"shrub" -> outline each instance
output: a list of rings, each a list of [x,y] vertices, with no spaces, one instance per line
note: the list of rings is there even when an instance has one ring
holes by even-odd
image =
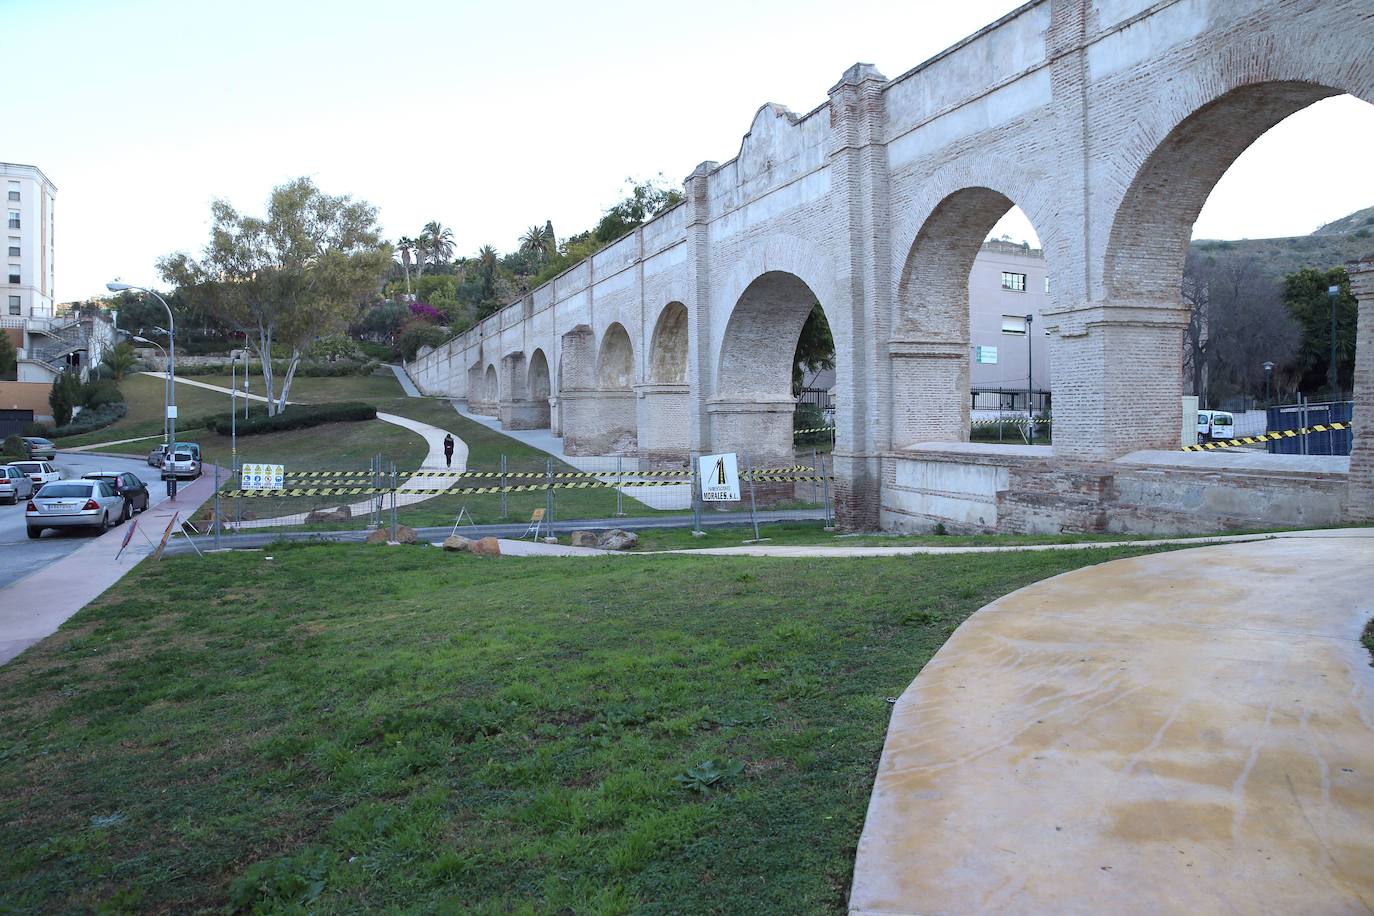
[[[100,364],[103,372],[116,381],[123,379],[125,375],[132,371],[137,361],[137,357],[134,347],[127,341],[122,341],[105,353]]]
[[[438,347],[449,339],[450,335],[443,329],[433,325],[419,322],[414,322],[405,329],[398,340],[398,346],[407,361],[414,360],[419,350],[424,346]]]
[[[56,425],[60,427],[71,421],[74,408],[81,403],[82,384],[77,376],[71,372],[63,372],[53,380],[48,399]]]
[[[357,343],[363,354],[371,360],[381,362],[388,362],[396,360],[400,354],[394,346],[367,340],[362,340]]]
[[[22,438],[19,434],[11,434],[4,439],[3,446],[0,446],[0,453],[7,457],[25,458],[28,457],[28,450]]]
[[[110,425],[127,415],[127,405],[121,401],[114,401],[83,410],[80,414],[68,423],[57,427],[51,431],[51,436],[58,437],[74,436],[92,432]]]
[[[365,421],[376,418],[376,408],[371,405],[359,402],[339,402],[319,405],[290,405],[280,414],[270,417],[263,415],[237,420],[237,434],[241,436],[308,428],[329,423]],[[205,418],[206,429],[227,436],[231,428],[231,420],[228,413]]]
[[[364,360],[364,354],[356,342],[349,338],[341,335],[335,335],[318,338],[310,348],[310,355],[317,360],[337,361],[344,360],[359,362]]]
[[[122,403],[124,399],[117,383],[110,379],[93,379],[83,385],[81,391],[81,405],[86,408],[94,408],[116,403]]]

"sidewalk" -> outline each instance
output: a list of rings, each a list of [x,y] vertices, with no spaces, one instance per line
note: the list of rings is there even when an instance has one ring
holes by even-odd
[[[154,550],[147,540],[156,544],[175,513],[188,520],[214,493],[214,467],[205,475],[179,487],[176,498],[166,500],[105,533],[64,557],[0,590],[0,664],[6,663],[32,644],[55,632],[61,624],[115,583]],[[122,556],[115,560],[126,535],[136,522],[137,528]]]
[[[1374,897],[1374,669],[1358,635],[1374,611],[1374,538],[1364,529],[1155,554],[1085,568],[1031,585],[991,603],[967,619],[929,662],[894,707],[858,850],[849,905],[852,914],[975,913],[1220,913],[1368,912]]]

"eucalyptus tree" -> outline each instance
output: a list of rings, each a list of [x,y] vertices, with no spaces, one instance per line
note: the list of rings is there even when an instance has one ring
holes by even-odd
[[[346,195],[332,196],[321,192],[309,178],[300,178],[272,190],[266,217],[245,216],[223,199],[213,202],[211,237],[198,261],[181,252],[159,259],[161,276],[225,323],[245,333],[249,347],[259,356],[270,416],[285,408],[294,375],[310,345],[323,334],[342,331],[359,313],[366,300],[376,292],[392,261],[391,247],[381,239],[375,207]],[[272,363],[273,343],[286,346],[290,355],[278,390]]]

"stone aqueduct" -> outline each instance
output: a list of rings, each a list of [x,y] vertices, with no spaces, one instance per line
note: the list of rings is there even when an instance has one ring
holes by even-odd
[[[822,304],[837,348],[836,512],[847,527],[915,528],[943,520],[956,529],[1165,531],[1207,525],[1328,522],[1374,515],[1374,261],[1354,273],[1361,306],[1358,336],[1356,447],[1352,459],[1178,452],[1181,421],[1182,269],[1193,223],[1214,184],[1245,147],[1282,119],[1324,97],[1345,92],[1374,103],[1374,0],[1037,0],[894,80],[861,63],[845,72],[821,106],[801,116],[772,103],[760,108],[733,161],[701,163],[685,181],[685,201],[407,368],[424,392],[462,398],[510,428],[555,427],[570,454],[625,454],[680,461],[689,451],[748,450],[756,462],[792,464],[790,368],[795,341],[813,302]],[[1044,318],[1053,360],[1054,446],[1003,448],[968,443],[968,275],[982,240],[1011,206],[1019,204],[1038,232],[1053,279],[1051,310]]]

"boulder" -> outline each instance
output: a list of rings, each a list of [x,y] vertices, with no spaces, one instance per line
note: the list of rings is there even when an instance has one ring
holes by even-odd
[[[442,543],[442,549],[446,551],[455,552],[471,552],[475,541],[464,537],[455,535],[446,538]]]
[[[365,544],[386,544],[388,541],[388,532],[384,529],[378,529],[369,533],[365,539]]]
[[[602,534],[596,545],[602,549],[611,550],[626,550],[633,549],[637,544],[638,539],[635,533],[617,529],[612,529]]]
[[[396,542],[402,544],[414,544],[418,542],[418,537],[414,529],[403,525],[398,525],[396,531]]]
[[[501,556],[501,551],[498,539],[494,537],[485,537],[477,541],[471,543],[471,552],[480,556],[495,557]]]
[[[575,547],[591,547],[593,548],[598,546],[598,538],[595,532],[583,530],[576,530],[571,533],[569,543]]]
[[[258,517],[254,511],[250,509],[243,509],[239,514],[239,518],[244,521],[248,521],[257,520]]]
[[[334,509],[317,509],[308,513],[305,519],[306,524],[322,522],[347,521],[352,517],[351,512],[347,506]]]

